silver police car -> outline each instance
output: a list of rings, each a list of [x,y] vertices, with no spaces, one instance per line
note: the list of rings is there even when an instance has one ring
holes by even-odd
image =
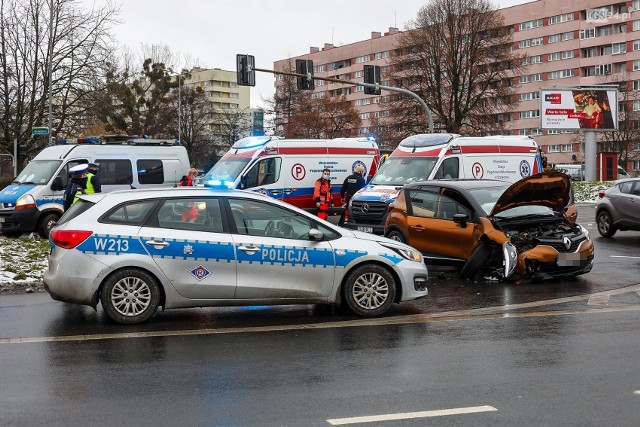
[[[394,302],[408,301],[426,296],[427,271],[420,253],[411,247],[382,237],[351,231],[335,226],[291,205],[254,192],[205,188],[129,190],[83,196],[62,216],[50,234],[51,250],[48,269],[44,275],[44,283],[53,299],[96,307],[99,301],[109,317],[118,323],[134,324],[148,320],[160,306],[170,308],[235,305],[308,304],[343,304],[359,316],[374,316],[384,314]]]

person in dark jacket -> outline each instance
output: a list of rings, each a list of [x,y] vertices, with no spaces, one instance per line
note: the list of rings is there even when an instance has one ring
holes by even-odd
[[[77,194],[86,194],[87,168],[87,164],[81,164],[71,168],[69,171],[71,175],[71,179],[68,184],[63,196],[63,205],[64,211],[68,210],[71,205],[77,200]]]
[[[361,165],[358,165],[352,174],[347,177],[344,181],[340,191],[341,199],[344,208],[339,221],[338,225],[343,226],[347,215],[348,203],[355,193],[365,186],[365,181],[363,177],[364,169]]]

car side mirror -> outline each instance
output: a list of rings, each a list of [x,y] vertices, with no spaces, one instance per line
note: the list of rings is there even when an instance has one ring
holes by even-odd
[[[308,233],[310,239],[316,241],[321,241],[325,238],[324,237],[323,233],[319,230],[315,228],[311,228]]]
[[[57,176],[53,181],[51,185],[51,189],[54,191],[60,191],[64,190],[63,182],[62,181],[62,177]]]
[[[240,180],[239,187],[239,189],[245,189],[246,187],[247,181],[247,177],[246,175],[242,175]]]
[[[461,228],[466,228],[467,226],[468,216],[465,214],[456,214],[453,216],[453,220],[455,224],[456,223],[460,224]]]

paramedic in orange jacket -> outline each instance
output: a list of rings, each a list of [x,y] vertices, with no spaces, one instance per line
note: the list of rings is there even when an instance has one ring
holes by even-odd
[[[330,177],[330,170],[325,168],[323,171],[322,177],[315,182],[314,194],[313,196],[316,203],[318,217],[324,220],[328,220],[329,209],[332,204]]]

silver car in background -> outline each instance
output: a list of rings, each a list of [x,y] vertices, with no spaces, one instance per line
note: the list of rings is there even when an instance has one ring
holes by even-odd
[[[604,237],[610,237],[614,235],[617,230],[640,230],[640,178],[631,178],[616,181],[610,189],[599,191],[599,199],[596,204],[596,222],[599,233]]]
[[[52,248],[43,281],[53,299],[96,307],[99,301],[109,317],[118,323],[134,324],[148,320],[160,306],[167,308],[231,305],[316,304],[341,304],[359,316],[376,316],[385,313],[393,303],[417,299],[427,295],[427,271],[420,253],[409,246],[381,237],[342,229],[290,205],[255,192],[182,187],[173,189],[133,190],[83,196],[62,217],[50,235]]]

